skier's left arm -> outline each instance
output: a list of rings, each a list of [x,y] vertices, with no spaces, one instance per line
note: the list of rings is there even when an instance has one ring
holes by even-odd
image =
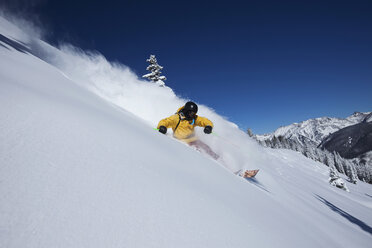
[[[205,127],[204,130],[204,132],[208,134],[212,132],[213,124],[210,120],[204,117],[202,117],[198,116],[195,121],[195,123],[196,125],[201,127]]]

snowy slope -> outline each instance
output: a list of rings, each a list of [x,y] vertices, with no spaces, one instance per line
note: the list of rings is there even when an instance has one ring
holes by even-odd
[[[370,121],[370,117],[372,112],[363,113],[359,112],[355,112],[350,116],[344,119],[340,118],[323,117],[319,118],[311,119],[298,123],[295,123],[287,126],[281,127],[272,133],[261,135],[256,135],[257,140],[262,140],[271,139],[275,136],[277,137],[282,136],[288,139],[292,139],[297,141],[301,144],[308,142],[313,143],[316,147],[329,135],[336,132],[341,129],[350,126],[360,123],[365,120],[366,121]]]
[[[155,87],[139,80],[127,67],[109,64],[102,56],[83,53],[72,49],[57,50],[38,40],[23,34],[26,38],[14,35],[16,28],[0,17],[0,33],[7,38],[30,48],[40,59],[26,52],[20,52],[10,45],[0,41],[0,234],[0,247],[213,247],[369,247],[372,241],[372,186],[360,182],[356,185],[348,185],[350,193],[329,186],[327,168],[292,151],[266,149],[259,146],[235,126],[202,105],[199,113],[214,120],[219,137],[203,135],[199,136],[223,156],[223,161],[218,163],[168,136],[162,135],[152,129],[159,119],[173,113],[185,100],[174,95],[171,89]],[[230,170],[253,167],[261,169],[256,180],[247,181],[232,174]]]

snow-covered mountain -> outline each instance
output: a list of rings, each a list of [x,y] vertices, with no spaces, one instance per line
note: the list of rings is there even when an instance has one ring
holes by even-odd
[[[255,136],[257,139],[262,141],[267,139],[271,139],[275,136],[277,137],[282,136],[287,139],[292,139],[297,141],[301,144],[310,143],[314,145],[314,146],[318,146],[326,137],[335,132],[346,127],[354,125],[360,123],[364,121],[370,122],[372,119],[372,112],[360,113],[362,112],[355,112],[350,116],[344,119],[340,118],[323,117],[319,118],[311,119],[298,123],[295,123],[287,126],[281,127],[272,133],[261,135],[257,135]]]
[[[343,157],[351,159],[358,157],[368,152],[372,151],[372,122],[363,122],[344,128],[330,135],[324,139],[320,145],[320,147],[327,149],[329,151],[335,151],[339,153]]]
[[[142,81],[125,66],[107,62],[102,55],[65,46],[58,49],[26,33],[0,16],[0,119],[0,247],[44,248],[57,247],[234,247],[369,247],[372,241],[372,186],[364,183],[348,184],[350,193],[330,186],[328,182],[328,168],[293,151],[265,149],[248,137],[232,123],[227,121],[206,106],[200,105],[199,112],[214,121],[215,129],[219,136],[199,134],[200,138],[221,155],[222,160],[216,161],[167,136],[152,130],[160,119],[172,113],[186,101],[177,97],[171,89]],[[231,172],[243,168],[257,168],[261,170],[255,180],[244,180]]]

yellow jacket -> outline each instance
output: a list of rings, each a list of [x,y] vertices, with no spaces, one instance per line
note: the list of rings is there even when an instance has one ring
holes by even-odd
[[[178,109],[177,113],[167,118],[161,120],[158,125],[157,128],[159,129],[160,126],[164,126],[167,128],[172,128],[174,137],[188,143],[197,140],[197,138],[195,135],[194,130],[195,126],[197,126],[204,127],[209,126],[213,127],[213,123],[208,119],[204,117],[201,117],[196,115],[195,119],[191,120],[187,120],[179,113],[182,108],[184,107],[182,107]]]

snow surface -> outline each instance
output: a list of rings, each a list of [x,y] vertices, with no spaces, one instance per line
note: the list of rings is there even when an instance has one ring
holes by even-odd
[[[204,134],[199,130],[199,136],[224,158],[218,162],[178,141],[153,130],[159,120],[175,112],[187,100],[179,98],[167,87],[161,87],[142,81],[125,66],[107,62],[101,54],[84,52],[70,46],[56,49],[41,41],[24,34],[26,40],[42,60],[29,54],[16,51],[0,41],[0,247],[91,247],[278,247],[370,247],[372,240],[372,186],[364,183],[347,184],[350,193],[331,186],[328,182],[328,168],[293,151],[268,149],[259,146],[233,123],[227,121],[206,106],[200,105],[200,115],[208,117],[215,123],[217,136]],[[241,168],[261,169],[255,180],[246,180],[230,172]],[[0,17],[0,33],[10,39],[15,26]]]

